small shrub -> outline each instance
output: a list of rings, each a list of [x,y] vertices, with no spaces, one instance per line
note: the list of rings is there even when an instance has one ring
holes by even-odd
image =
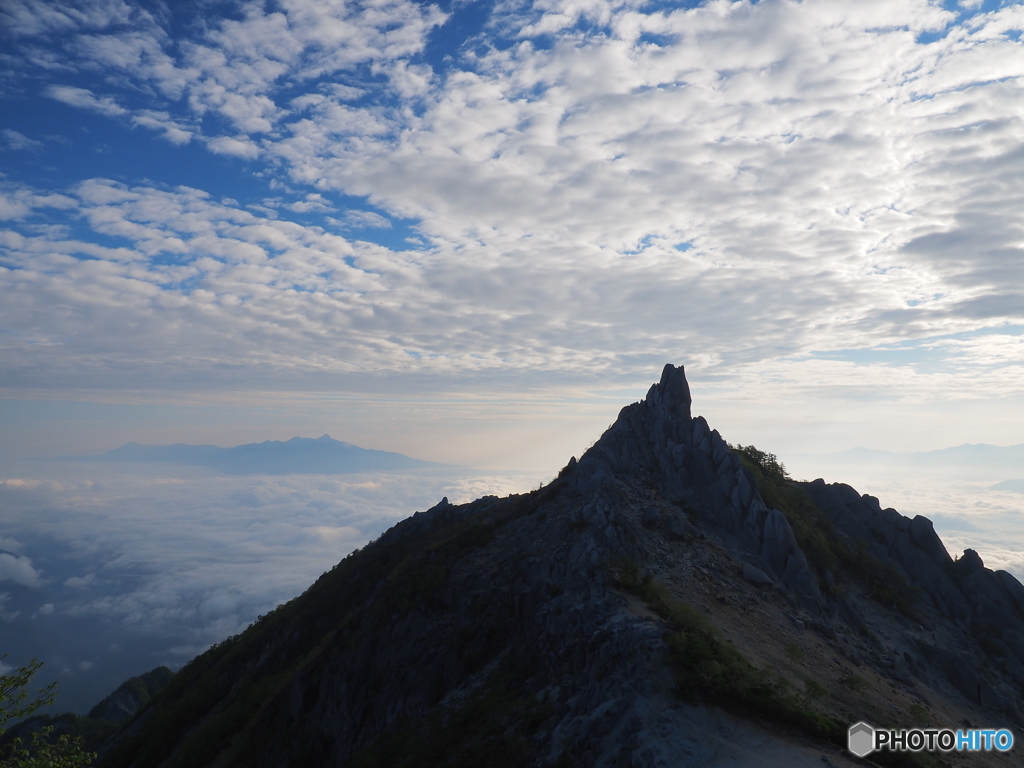
[[[842,679],[841,683],[854,692],[863,693],[869,689],[869,683],[864,678],[854,674],[850,674]]]
[[[929,710],[920,703],[914,702],[908,706],[908,712],[913,721],[913,725],[918,725],[916,726],[927,724],[930,717]]]
[[[809,698],[814,699],[820,699],[827,696],[828,692],[824,685],[817,681],[812,679],[805,680],[805,691]]]

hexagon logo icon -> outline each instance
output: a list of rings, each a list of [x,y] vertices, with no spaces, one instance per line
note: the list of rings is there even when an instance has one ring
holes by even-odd
[[[864,757],[874,751],[874,733],[875,729],[870,725],[864,722],[858,722],[850,727],[848,733],[848,750],[853,754],[859,757]]]

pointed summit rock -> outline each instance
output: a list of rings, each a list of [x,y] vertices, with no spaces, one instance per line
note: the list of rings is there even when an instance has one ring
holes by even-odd
[[[860,719],[885,727],[913,725],[892,715],[929,706],[928,717],[954,728],[965,718],[999,727],[1020,726],[1024,680],[1024,587],[1008,572],[991,572],[970,554],[954,564],[926,518],[909,519],[846,486],[792,482],[772,457],[749,447],[736,452],[692,408],[683,368],[669,365],[643,401],[626,406],[596,444],[545,488],[505,498],[487,496],[467,504],[440,503],[401,522],[366,547],[347,556],[305,592],[185,665],[165,690],[101,751],[99,768],[337,766],[574,766],[578,768],[745,765],[854,766],[845,748],[847,727]]]
[[[803,607],[816,613],[828,608],[786,517],[776,510],[769,510],[758,492],[755,478],[716,430],[710,429],[704,417],[691,417],[691,397],[683,366],[665,365],[660,382],[652,385],[644,401],[623,408],[616,421],[578,463],[571,489],[581,495],[599,495],[621,477],[644,478],[663,494],[695,511],[702,524],[738,540],[741,546],[765,560]]]
[[[689,421],[691,417],[690,410],[692,401],[683,366],[676,367],[671,364],[665,364],[659,383],[652,386],[648,393],[647,400],[655,405],[660,406],[670,414],[685,421]]]
[[[579,461],[577,487],[583,492],[596,489],[618,474],[648,473],[653,467],[661,470],[662,480],[685,493],[685,477],[680,481],[679,472],[684,461],[685,446],[691,445],[694,425],[691,415],[691,398],[683,367],[667,364],[663,370],[660,382],[651,386],[645,400],[623,408],[614,424]]]

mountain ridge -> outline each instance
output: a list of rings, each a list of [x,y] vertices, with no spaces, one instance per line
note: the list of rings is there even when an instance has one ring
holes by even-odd
[[[16,738],[28,742],[32,733],[49,727],[53,729],[53,738],[64,736],[79,738],[84,751],[90,752],[98,747],[128,721],[168,683],[174,673],[165,666],[160,666],[140,675],[133,676],[125,680],[84,715],[67,712],[52,714],[33,715],[18,722],[0,734],[0,753],[6,753]]]
[[[320,577],[307,591],[193,660],[102,752],[100,766],[393,766],[462,765],[586,767],[685,765],[857,765],[843,749],[846,726],[863,719],[885,727],[981,722],[1021,732],[1024,677],[1024,586],[1004,571],[990,571],[973,550],[951,559],[926,517],[910,519],[843,484],[793,483],[771,456],[750,447],[734,449],[700,416],[694,417],[684,370],[668,364],[645,398],[622,409],[617,420],[578,461],[574,457],[553,482],[530,493],[453,505],[446,500],[403,521]],[[888,765],[932,766],[958,764],[959,756],[878,754],[871,760]],[[970,764],[1012,765],[1013,756],[986,752]]]

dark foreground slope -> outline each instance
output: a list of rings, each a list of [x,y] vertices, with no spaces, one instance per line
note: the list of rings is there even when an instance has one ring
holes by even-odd
[[[979,725],[1017,728],[1020,723],[1024,622],[1021,586],[1006,573],[990,573],[970,554],[953,563],[923,517],[910,521],[843,486],[791,484],[771,459],[753,449],[732,450],[701,418],[690,418],[690,394],[681,368],[667,367],[644,401],[628,406],[598,443],[547,487],[525,495],[482,499],[463,505],[442,504],[407,519],[321,577],[307,592],[191,662],[100,755],[103,766],[650,766],[667,765],[798,766],[854,764],[841,750],[847,725],[862,717],[881,725]],[[970,765],[1013,765],[1016,754],[972,757]],[[920,755],[901,764],[939,765],[938,759]]]

